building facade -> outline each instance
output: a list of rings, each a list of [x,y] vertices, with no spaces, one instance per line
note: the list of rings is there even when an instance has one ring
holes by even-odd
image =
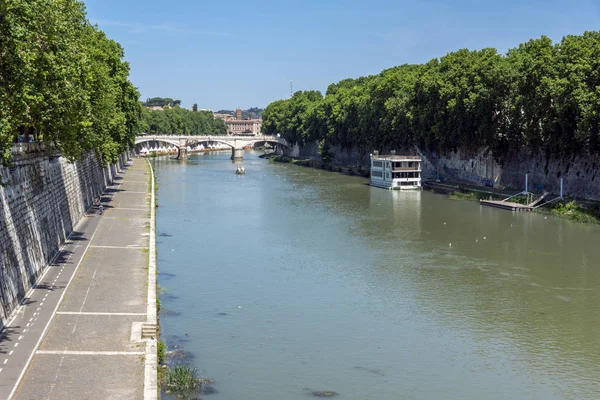
[[[256,135],[261,134],[262,120],[258,119],[252,120],[226,120],[225,123],[227,127],[227,131],[228,135]]]

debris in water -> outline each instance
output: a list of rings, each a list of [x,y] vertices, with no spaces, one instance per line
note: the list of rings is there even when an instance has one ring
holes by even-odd
[[[340,394],[334,391],[314,391],[310,393],[316,397],[333,397],[338,395]]]

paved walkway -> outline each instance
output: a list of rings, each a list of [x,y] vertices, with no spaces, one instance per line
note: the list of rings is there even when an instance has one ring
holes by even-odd
[[[95,210],[79,224],[58,257],[32,292],[6,331],[6,335],[0,342],[0,399],[100,399],[143,399],[147,352],[153,348],[141,340],[141,323],[146,321],[148,305],[148,268],[150,224],[150,170],[145,160],[134,160],[116,179],[114,184],[108,187],[103,198],[104,214],[100,216]]]

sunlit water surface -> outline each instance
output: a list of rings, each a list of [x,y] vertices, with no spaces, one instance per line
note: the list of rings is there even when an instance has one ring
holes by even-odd
[[[398,192],[369,187],[365,179],[258,159],[259,152],[245,153],[246,176],[237,176],[228,152],[194,155],[186,163],[164,158],[154,160],[158,182],[157,244],[162,309],[161,334],[170,349],[182,349],[194,356],[188,360],[203,376],[214,379],[218,393],[203,398],[239,400],[307,399],[313,391],[338,391],[340,399],[544,399],[600,399],[600,228],[531,213],[516,213],[482,207],[477,202],[457,201],[429,192]]]

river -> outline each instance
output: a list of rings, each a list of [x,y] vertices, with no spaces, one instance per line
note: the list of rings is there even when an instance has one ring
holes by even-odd
[[[188,360],[203,377],[213,378],[218,393],[202,397],[217,400],[256,400],[307,399],[313,391],[336,391],[339,399],[474,399],[600,399],[600,228],[534,213],[515,213],[481,206],[477,202],[452,200],[431,192],[400,192],[368,187],[366,179],[259,159],[259,152],[245,152],[246,176],[237,176],[228,152],[196,154],[186,162],[164,159],[154,160],[158,183],[157,239],[162,337],[170,349],[182,349],[194,356]]]

